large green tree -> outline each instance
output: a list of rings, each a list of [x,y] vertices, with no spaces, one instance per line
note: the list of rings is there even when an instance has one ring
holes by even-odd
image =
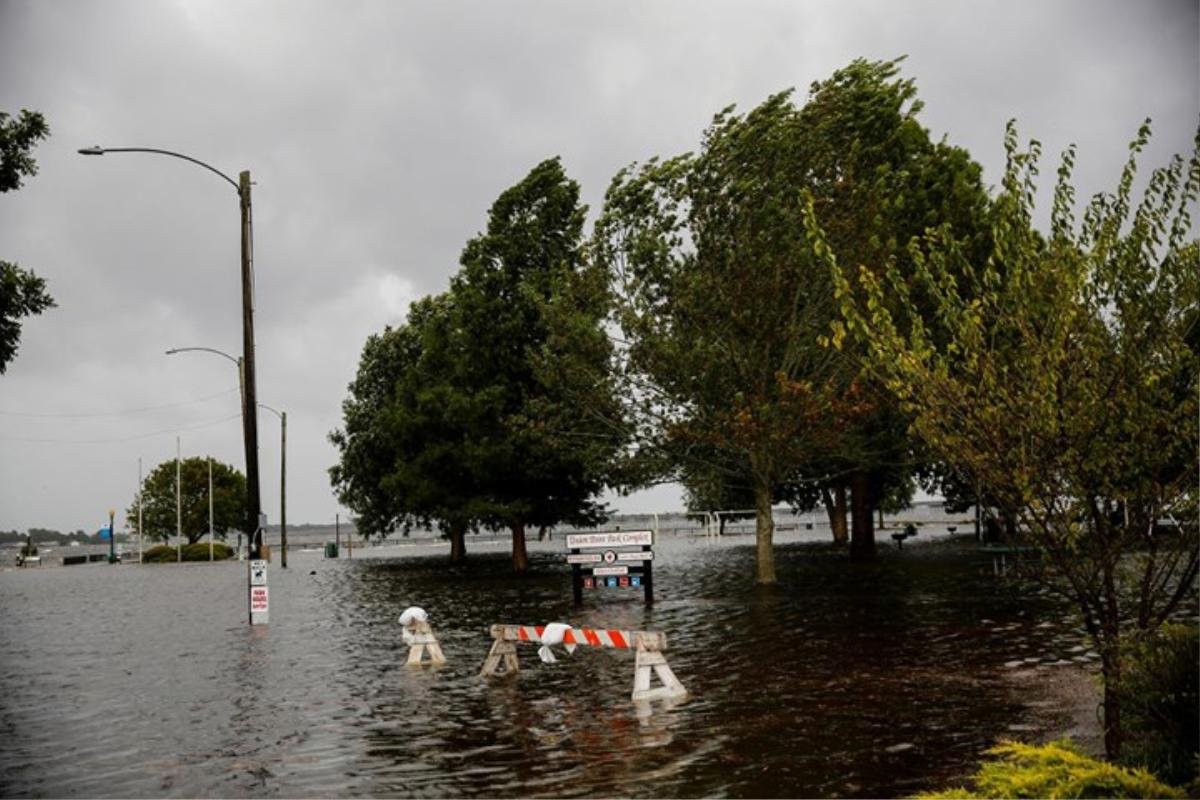
[[[449,293],[414,304],[406,325],[370,339],[344,408],[345,428],[331,435],[342,456],[330,474],[343,502],[356,511],[365,530],[381,535],[414,524],[437,523],[452,539],[452,558],[461,558],[465,531],[481,527],[512,530],[514,570],[527,570],[526,528],[598,522],[605,512],[598,500],[623,441],[607,363],[612,348],[602,327],[607,308],[605,273],[588,265],[581,242],[584,213],[577,184],[566,176],[557,158],[537,165],[522,182],[501,194],[490,210],[487,230],[467,243]]]
[[[528,564],[525,540],[526,527],[548,528],[561,523],[590,524],[603,520],[606,512],[599,500],[620,444],[611,416],[617,404],[607,394],[608,382],[586,387],[586,377],[606,374],[611,350],[602,328],[606,307],[596,285],[597,272],[589,268],[581,237],[586,210],[579,200],[579,185],[567,177],[557,157],[538,164],[522,181],[501,194],[489,211],[487,230],[467,243],[451,287],[459,389],[486,404],[493,427],[471,441],[477,477],[490,508],[484,515],[485,525],[508,527],[512,533],[514,570],[523,573]],[[598,400],[580,414],[579,393],[586,388]]]
[[[160,464],[145,477],[141,489],[143,535],[153,540],[166,540],[177,534],[176,461],[170,460]],[[209,458],[192,457],[179,462],[182,531],[189,545],[207,535],[209,528]],[[212,483],[213,531],[218,538],[225,539],[230,531],[238,531],[246,518],[246,478],[233,467],[215,460],[212,464]],[[138,522],[138,498],[135,498],[125,513],[129,529],[136,534]]]
[[[780,488],[825,480],[835,462],[852,492],[858,552],[874,551],[870,509],[888,484],[887,470],[907,469],[909,447],[894,406],[861,375],[858,359],[820,345],[837,315],[830,281],[803,232],[801,195],[808,191],[830,238],[851,252],[854,261],[879,268],[904,256],[907,241],[930,225],[951,221],[955,230],[971,227],[986,204],[978,167],[961,150],[933,142],[915,118],[920,108],[912,81],[899,79],[897,63],[856,61],[827,80],[813,85],[807,103],[797,108],[789,92],[778,93],[743,117],[726,108],[705,133],[699,152],[624,170],[612,182],[595,235],[595,256],[614,273],[618,320],[629,342],[622,366],[646,448],[670,451],[676,471],[699,453],[723,452],[711,465],[727,471],[743,464],[744,475],[729,479],[753,487],[757,512],[757,581],[774,582],[772,502],[790,496]]]
[[[22,318],[39,314],[56,304],[46,290],[45,281],[30,270],[23,269],[16,264],[0,260],[0,375],[5,372],[8,364],[15,357],[20,341]],[[4,112],[0,112],[0,194],[16,190],[22,186],[24,178],[37,174],[37,164],[31,153],[37,142],[49,135],[49,129],[40,113],[22,110],[19,117],[14,119]]]
[[[1149,137],[1148,124],[1139,134],[1115,192],[1095,196],[1077,224],[1072,180],[1073,147],[1063,155],[1047,232],[1035,230],[1033,215],[1039,147],[1035,142],[1022,152],[1011,124],[1006,137],[1008,165],[995,213],[992,249],[979,261],[943,228],[912,249],[913,274],[891,269],[884,276],[845,263],[823,237],[815,213],[806,217],[813,241],[831,266],[846,324],[864,348],[871,371],[912,415],[913,429],[947,465],[1017,516],[1016,534],[1041,550],[1055,585],[1074,601],[1100,654],[1104,680],[1105,744],[1110,757],[1121,750],[1121,642],[1127,635],[1153,631],[1194,590],[1198,565],[1197,508],[1200,372],[1200,247],[1192,237],[1191,215],[1200,189],[1200,135],[1190,161],[1178,157],[1151,175],[1139,202],[1132,196],[1137,156]]]
[[[343,404],[343,428],[330,434],[341,460],[329,471],[340,501],[355,512],[358,529],[368,536],[384,537],[397,530],[407,531],[414,526],[436,525],[451,542],[451,562],[465,559],[465,533],[478,526],[491,508],[477,479],[476,448],[492,430],[486,398],[461,391],[459,381],[465,365],[456,350],[450,294],[424,298],[411,307],[406,324],[370,337],[364,347],[357,375]]]

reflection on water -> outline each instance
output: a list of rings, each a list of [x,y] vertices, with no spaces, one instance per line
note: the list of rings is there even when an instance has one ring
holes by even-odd
[[[591,591],[582,611],[570,607],[569,572],[551,542],[534,549],[532,576],[513,580],[503,551],[472,555],[474,564],[450,569],[443,555],[418,547],[397,558],[327,561],[315,554],[292,557],[291,569],[271,571],[271,625],[252,629],[245,624],[245,565],[91,566],[0,573],[0,698],[0,794],[7,796],[895,796],[932,788],[971,769],[983,749],[1029,715],[1005,678],[1005,663],[1089,659],[1063,609],[1038,596],[1018,601],[966,547],[909,547],[862,566],[823,546],[788,544],[778,550],[779,586],[752,586],[753,548],[668,537],[656,547],[656,606],[646,610],[633,590]],[[660,630],[668,632],[670,665],[692,694],[685,703],[647,708],[632,705],[633,653],[584,647],[548,666],[524,645],[520,674],[488,683],[476,675],[490,644],[488,626],[501,621]],[[412,603],[426,607],[449,663],[442,668],[406,669],[397,615]]]

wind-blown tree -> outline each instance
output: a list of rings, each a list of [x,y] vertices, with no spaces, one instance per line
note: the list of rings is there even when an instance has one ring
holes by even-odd
[[[141,488],[142,500],[143,535],[153,540],[167,540],[177,533],[176,478],[176,460],[170,460],[160,464],[145,477]],[[207,458],[192,457],[184,460],[179,464],[182,532],[191,545],[207,535],[209,528],[209,462]],[[212,481],[213,531],[218,538],[225,539],[230,531],[237,531],[245,520],[246,508],[246,478],[232,466],[213,460],[212,465]],[[129,529],[136,534],[138,522],[138,504],[136,496],[125,513]]]
[[[330,473],[340,500],[357,513],[362,529],[381,536],[400,528],[435,522],[452,539],[452,561],[465,553],[464,533],[480,527],[512,529],[514,571],[527,570],[526,527],[548,528],[563,522],[591,525],[605,513],[597,500],[623,440],[606,362],[612,350],[601,324],[608,307],[604,274],[587,265],[580,242],[584,211],[578,200],[579,186],[565,176],[557,158],[538,164],[522,182],[502,194],[491,209],[487,231],[469,242],[449,293],[414,304],[406,325],[368,339],[356,379],[343,406],[344,428],[330,435],[342,458]]]
[[[952,469],[974,481],[1018,518],[1017,535],[1041,550],[1054,585],[1074,601],[1100,656],[1104,683],[1105,747],[1112,758],[1121,749],[1121,645],[1128,635],[1154,631],[1195,588],[1198,563],[1197,508],[1197,442],[1200,437],[1200,246],[1191,237],[1191,215],[1200,189],[1200,134],[1189,162],[1179,157],[1151,175],[1140,201],[1132,198],[1137,155],[1149,138],[1148,124],[1138,133],[1115,193],[1096,195],[1076,224],[1071,176],[1075,149],[1066,150],[1058,175],[1048,233],[1037,232],[1032,222],[1039,145],[1020,153],[1011,123],[1005,139],[1009,162],[995,211],[994,244],[986,260],[976,261],[944,229],[933,232],[912,251],[915,281],[893,269],[883,276],[847,265],[823,238],[814,213],[805,218],[812,238],[832,269],[845,322],[866,353],[870,368],[912,416],[914,432]],[[921,314],[918,291],[932,303],[935,314]]]
[[[812,89],[810,100],[802,110],[816,152],[811,176],[806,187],[829,243],[845,264],[862,265],[880,275],[892,264],[903,274],[911,273],[907,244],[931,227],[944,226],[970,253],[981,256],[987,244],[987,194],[982,182],[982,171],[965,150],[932,140],[917,118],[923,107],[914,80],[899,78],[899,59],[888,62],[855,61]],[[885,392],[866,375],[855,376],[864,394],[871,399],[870,413],[859,416],[846,434],[848,444],[825,472],[843,474],[850,495],[851,557],[871,557],[875,551],[873,511],[909,483],[922,462],[907,432],[908,421]],[[834,315],[833,339],[843,335]],[[847,351],[861,361],[852,343]]]
[[[8,365],[15,356],[20,342],[21,318],[38,314],[57,305],[46,290],[45,281],[30,270],[23,269],[16,264],[0,260],[0,374],[4,373]],[[0,194],[21,189],[23,178],[37,174],[37,163],[30,153],[37,142],[49,136],[49,129],[40,113],[23,110],[18,118],[12,119],[9,114],[0,111]]]
[[[557,157],[538,164],[521,182],[502,193],[490,209],[486,232],[469,241],[461,257],[461,268],[452,281],[455,351],[461,367],[456,379],[460,389],[487,405],[493,428],[470,440],[476,474],[489,507],[482,522],[511,529],[514,571],[523,573],[529,565],[524,536],[528,526],[547,528],[563,523],[592,524],[603,519],[606,511],[598,501],[622,442],[611,417],[616,405],[609,382],[588,387],[594,400],[583,414],[580,408],[581,377],[606,373],[611,349],[601,326],[607,309],[596,287],[596,272],[589,269],[581,238],[586,209],[579,202],[579,185],[565,175]]]
[[[456,390],[454,381],[457,359],[449,352],[450,296],[442,295],[421,299],[410,308],[406,324],[370,337],[365,344],[356,376],[343,403],[343,427],[329,435],[341,458],[329,473],[340,502],[355,513],[357,527],[364,535],[384,538],[398,529],[406,533],[414,526],[436,525],[451,542],[450,562],[458,563],[466,557],[465,534],[478,525],[480,493],[473,481],[474,472],[467,447],[478,413],[472,398]]]
[[[803,233],[801,193],[810,192],[828,235],[853,253],[854,262],[882,266],[927,226],[951,220],[971,222],[986,203],[977,168],[961,150],[932,142],[914,117],[920,108],[912,82],[897,79],[897,64],[857,61],[811,89],[807,104],[797,108],[788,91],[774,96],[744,116],[722,110],[704,135],[700,152],[624,170],[613,180],[595,234],[595,255],[615,276],[618,320],[629,342],[622,365],[644,447],[670,451],[677,472],[695,452],[722,451],[721,468],[746,464],[741,483],[754,487],[757,547],[756,581],[774,583],[772,501],[787,498],[777,487],[822,480],[835,459],[848,465],[858,553],[874,552],[870,508],[886,481],[876,474],[907,465],[906,439],[883,395],[860,378],[858,360],[821,345],[837,315],[830,282]]]
[[[595,229],[595,253],[616,277],[617,319],[629,342],[624,366],[644,447],[672,451],[676,466],[716,450],[725,456],[707,462],[721,471],[744,463],[743,483],[752,488],[756,513],[756,581],[775,582],[772,506],[773,488],[802,462],[817,459],[836,439],[837,406],[843,403],[844,358],[816,344],[834,311],[828,276],[817,264],[799,226],[799,192],[809,168],[806,133],[786,92],[773,97],[744,117],[723,110],[705,134],[702,152],[619,172],[607,193],[604,212]]]

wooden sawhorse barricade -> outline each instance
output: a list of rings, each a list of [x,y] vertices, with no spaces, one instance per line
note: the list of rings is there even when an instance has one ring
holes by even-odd
[[[429,658],[429,663],[434,666],[444,665],[446,660],[438,642],[427,620],[414,620],[408,625],[404,627],[404,640],[410,647],[406,663],[409,666],[421,666],[423,662],[423,657],[427,651]]]
[[[632,698],[633,702],[686,697],[687,691],[671,670],[662,652],[666,647],[666,635],[660,632],[632,631],[608,629],[569,628],[562,635],[562,644],[635,650],[635,671]],[[490,632],[494,641],[480,673],[484,677],[518,672],[519,667],[516,646],[518,642],[540,644],[545,626],[498,624],[492,626]],[[662,683],[660,687],[650,688],[652,669]]]

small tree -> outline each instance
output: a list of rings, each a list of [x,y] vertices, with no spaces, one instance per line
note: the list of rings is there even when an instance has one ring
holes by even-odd
[[[177,532],[176,460],[160,463],[145,478],[142,485],[142,503],[143,535],[153,540],[167,540]],[[183,460],[179,466],[181,476],[180,491],[182,514],[182,531],[189,545],[208,535],[209,526],[209,459],[194,457]],[[236,531],[245,520],[246,508],[246,478],[233,467],[214,460],[212,464],[213,500],[213,529],[216,536],[224,540],[230,531]],[[125,513],[131,531],[137,533],[138,503],[136,497]]]
[[[884,277],[859,269],[855,287],[828,247],[813,213],[806,217],[811,237],[831,268],[846,324],[864,345],[869,367],[913,416],[913,429],[944,462],[1017,516],[1020,535],[1041,549],[1062,590],[1075,601],[1102,660],[1107,752],[1115,758],[1121,747],[1120,646],[1127,627],[1153,631],[1193,589],[1197,571],[1197,458],[1200,351],[1200,246],[1187,240],[1200,181],[1200,144],[1187,163],[1180,157],[1152,174],[1140,203],[1131,202],[1137,155],[1149,138],[1148,124],[1139,132],[1115,193],[1096,196],[1077,227],[1073,219],[1072,148],[1066,151],[1059,173],[1048,235],[1035,230],[1032,221],[1039,146],[1020,153],[1011,123],[1006,138],[1008,166],[994,212],[993,247],[986,261],[976,262],[944,231],[934,232],[913,252],[915,286],[894,268]],[[924,293],[934,313],[921,314],[917,294]]]

